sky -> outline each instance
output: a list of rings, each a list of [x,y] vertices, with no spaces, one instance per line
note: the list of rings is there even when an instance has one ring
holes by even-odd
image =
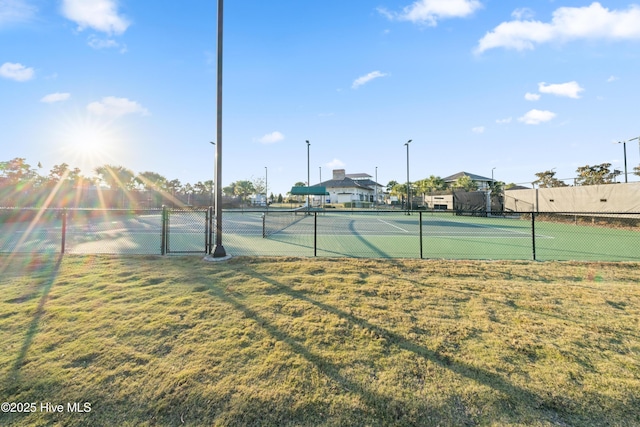
[[[267,179],[269,193],[284,194],[297,182],[307,182],[308,158],[312,185],[331,177],[332,169],[345,169],[347,173],[367,173],[382,183],[406,181],[408,156],[410,181],[464,171],[510,183],[528,185],[536,179],[535,173],[553,169],[557,178],[572,180],[579,166],[611,163],[613,168],[624,170],[622,142],[640,136],[640,3],[623,1],[531,0],[243,0],[224,3],[222,186],[238,180]],[[0,162],[23,156],[42,176],[63,162],[91,177],[96,165],[122,165],[137,173],[152,171],[191,184],[213,178],[216,131],[216,66],[217,2],[210,0],[168,1],[100,0],[0,0]],[[635,140],[626,143],[628,170],[640,164],[640,144]],[[629,172],[629,182],[640,179]]]

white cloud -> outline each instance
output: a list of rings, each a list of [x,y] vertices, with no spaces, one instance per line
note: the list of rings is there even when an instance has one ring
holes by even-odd
[[[40,101],[40,102],[47,103],[53,103],[57,102],[64,101],[70,98],[70,94],[68,93],[54,93],[44,96]]]
[[[541,96],[540,94],[530,93],[526,93],[524,97],[527,101],[535,101],[539,100]]]
[[[480,40],[476,49],[476,53],[481,53],[487,50],[500,47],[518,50],[531,50],[538,44],[552,42],[564,42],[580,39],[604,39],[611,40],[640,39],[640,6],[632,5],[627,10],[609,10],[597,2],[593,2],[590,6],[580,7],[560,7],[553,12],[551,23],[529,20],[525,21],[517,20],[502,23],[489,32]]]
[[[11,63],[7,62],[0,66],[0,76],[5,78],[21,82],[29,80],[33,78],[35,74],[34,68],[28,68],[21,64],[17,63]]]
[[[285,137],[282,133],[278,131],[273,132],[265,135],[258,139],[256,140],[259,142],[263,144],[270,144],[275,143],[281,141],[285,139]]]
[[[545,122],[549,121],[556,117],[556,114],[550,111],[546,111],[534,109],[528,112],[523,116],[519,118],[518,117],[518,121],[531,125],[536,125]]]
[[[451,18],[459,18],[468,16],[472,14],[483,5],[477,0],[417,0],[412,4],[403,8],[402,13],[390,12],[383,8],[378,8],[379,12],[391,20],[408,21],[415,23],[424,24],[431,26],[436,26],[439,20]]]
[[[37,12],[37,8],[29,4],[24,0],[0,0],[0,27],[10,24],[27,22],[31,20]]]
[[[352,85],[352,89],[356,89],[361,86],[377,78],[384,77],[388,75],[389,74],[383,73],[379,71],[374,71],[360,77],[355,80],[354,81]]]
[[[610,83],[618,80],[619,78],[617,76],[611,75],[613,76],[610,76],[607,80],[608,83]]]
[[[498,124],[506,124],[511,123],[512,119],[513,118],[509,117],[507,118],[501,119],[497,119],[496,122]]]
[[[329,162],[324,165],[328,168],[343,168],[347,165],[345,163],[340,160],[336,158],[335,158],[330,162]]]
[[[544,93],[551,94],[558,96],[567,97],[577,99],[581,96],[578,95],[584,90],[576,81],[569,82],[560,84],[551,84],[547,85],[544,81],[538,84],[540,93]]]
[[[147,109],[136,102],[128,100],[127,98],[119,98],[110,96],[103,98],[101,102],[93,102],[87,105],[86,109],[91,113],[96,115],[116,117],[122,116],[128,114],[139,114],[145,116],[150,115]]]
[[[511,16],[517,20],[527,19],[531,19],[535,15],[534,11],[529,8],[523,7],[525,8],[519,8],[513,11],[511,15]]]
[[[471,129],[473,133],[480,134],[484,133],[485,129],[485,127],[483,126],[478,126]]]
[[[98,37],[94,35],[90,35],[88,39],[88,45],[94,49],[98,50],[102,49],[117,48],[121,45],[113,39],[109,38],[103,39]]]
[[[64,17],[78,24],[79,31],[89,28],[109,34],[123,34],[131,23],[118,13],[118,5],[116,0],[93,0],[89,1],[83,0],[63,0],[62,7],[62,12]]]

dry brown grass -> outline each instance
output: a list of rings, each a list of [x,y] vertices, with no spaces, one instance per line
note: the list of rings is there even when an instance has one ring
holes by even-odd
[[[2,401],[22,402],[91,402],[90,414],[0,414],[0,424],[41,425],[432,425],[632,426],[640,424],[640,265],[636,263],[564,263],[272,258],[236,258],[224,263],[206,263],[197,258],[73,256],[60,260],[17,256],[4,272],[0,284],[0,369]]]

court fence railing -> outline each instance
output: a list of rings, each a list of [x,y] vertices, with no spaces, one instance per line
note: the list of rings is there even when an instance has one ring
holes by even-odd
[[[227,254],[234,256],[276,256],[453,259],[530,260],[640,261],[640,212],[494,212],[430,210],[349,210],[304,208],[295,210],[264,208],[223,210],[222,239]],[[156,255],[211,254],[214,246],[216,226],[214,209],[164,209],[133,210],[93,209],[26,209],[0,208],[0,252],[9,253],[118,254],[147,254]]]

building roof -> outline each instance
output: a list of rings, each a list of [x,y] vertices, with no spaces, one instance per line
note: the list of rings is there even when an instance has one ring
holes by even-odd
[[[335,179],[330,180],[321,182],[319,185],[323,186],[327,188],[359,188],[369,190],[373,189],[362,180],[355,180],[346,176],[344,179],[337,180]]]
[[[371,178],[371,175],[364,173],[356,173],[352,174],[346,174],[345,176],[349,178],[351,178],[355,180],[366,180]]]
[[[492,180],[493,179],[474,174],[466,172],[463,171],[449,176],[442,179],[446,182],[454,182],[459,178],[464,176],[468,176],[470,178],[474,181],[480,181],[491,182]]]

